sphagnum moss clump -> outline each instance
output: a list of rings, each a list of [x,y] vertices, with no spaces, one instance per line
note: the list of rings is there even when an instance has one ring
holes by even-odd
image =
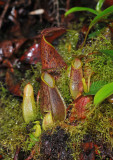
[[[22,117],[22,112],[20,108],[21,104],[20,100],[13,97],[14,96],[8,95],[8,92],[1,84],[0,89],[0,94],[2,95],[0,99],[0,111],[1,109],[0,116],[0,153],[4,155],[2,156],[7,159],[12,159],[12,158],[14,154],[14,150],[15,152],[16,147],[23,143],[23,142],[25,139],[25,132],[26,134],[25,128],[25,124]],[[8,149],[8,153],[6,152]]]
[[[77,31],[72,30],[71,32],[70,30],[60,42],[59,47],[58,45],[58,50],[59,54],[63,57],[64,60],[68,65],[72,63],[71,62],[73,59],[73,57],[75,54],[76,45],[78,40],[78,35],[79,35]]]
[[[61,70],[61,75],[57,81],[56,80],[56,85],[57,85],[60,91],[62,96],[63,96],[64,99],[66,104],[69,105],[72,101],[72,100],[69,89],[69,81],[68,72],[67,74],[66,70],[62,69],[64,70]]]
[[[92,69],[94,72],[93,77],[92,75],[92,80],[94,81],[101,80],[109,82],[112,82],[113,81],[113,77],[111,73],[113,73],[113,62],[110,57],[106,56],[108,55],[98,53],[97,55],[92,55],[92,57],[93,61],[91,62],[90,62]]]

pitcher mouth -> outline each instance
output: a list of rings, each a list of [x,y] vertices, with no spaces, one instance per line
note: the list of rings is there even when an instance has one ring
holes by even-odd
[[[55,81],[53,77],[49,74],[47,72],[43,72],[41,78],[42,81],[51,88],[54,88],[55,86]]]

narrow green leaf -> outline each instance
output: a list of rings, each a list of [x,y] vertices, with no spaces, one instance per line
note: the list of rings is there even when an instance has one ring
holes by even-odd
[[[99,90],[100,89],[108,82],[102,81],[96,81],[92,83],[90,87],[90,89],[88,93],[85,93],[85,95],[95,95]]]
[[[96,6],[96,11],[100,12],[101,10],[101,8],[105,0],[99,0]]]
[[[95,27],[95,31],[92,32],[88,34],[88,37],[89,39],[97,37],[99,35],[104,33],[105,31],[106,24],[97,24]]]
[[[96,31],[89,34],[88,37],[90,39],[98,36],[101,32],[101,30],[96,30]]]
[[[98,15],[98,12],[95,10],[90,8],[84,7],[74,7],[70,9],[65,13],[65,16],[69,15],[71,13],[81,11],[87,11],[92,13],[96,15]]]
[[[111,6],[109,7],[100,13],[92,20],[90,24],[89,29],[90,30],[95,24],[96,23],[101,19],[104,17],[105,17],[111,14],[112,12],[113,14],[113,6]]]
[[[108,97],[113,94],[113,82],[112,82],[110,83],[109,83],[103,86],[96,94],[94,98],[94,104],[97,106],[98,105]]]
[[[91,22],[89,26],[88,30],[85,36],[84,41],[81,47],[83,47],[86,41],[88,35],[92,27],[101,19],[106,17],[112,13],[113,13],[113,5],[109,7],[100,13],[98,14],[97,15]]]
[[[103,53],[111,57],[112,61],[113,59],[113,50],[99,50],[99,52]]]

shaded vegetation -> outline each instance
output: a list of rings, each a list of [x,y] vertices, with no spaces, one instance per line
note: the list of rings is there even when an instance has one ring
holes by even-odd
[[[9,160],[13,158],[17,146],[21,147],[22,150],[26,152],[32,149],[34,145],[37,149],[41,146],[39,145],[49,134],[43,133],[41,138],[34,140],[30,137],[30,133],[33,126],[32,122],[28,125],[25,124],[22,115],[22,110],[21,108],[22,98],[18,98],[13,96],[9,94],[4,85],[1,82],[0,89],[0,122],[1,120],[0,127],[0,140],[1,138],[0,145],[0,152],[5,158],[3,159]],[[69,150],[71,150],[75,159],[79,159],[78,158],[81,152],[81,143],[84,143],[85,139],[87,142],[86,136],[90,134],[90,140],[96,144],[101,148],[103,144],[108,147],[105,147],[112,152],[113,144],[113,106],[106,100],[97,107],[90,103],[86,107],[89,111],[86,116],[88,117],[84,120],[77,120],[77,125],[72,126],[67,118],[65,122],[55,124],[60,126],[66,131],[64,132],[69,132],[70,136],[70,140],[66,142],[67,148]],[[88,67],[90,67],[93,73],[91,77],[91,83],[96,81],[100,81],[113,82],[113,74],[111,74],[113,71],[113,63],[112,59],[108,56],[99,52],[99,50],[109,49],[113,49],[112,43],[111,42],[111,38],[108,37],[108,39],[105,37],[107,33],[103,31],[98,37],[94,38],[87,42],[86,47],[77,49],[76,46],[79,39],[78,31],[74,30],[68,32],[61,40],[57,47],[59,52],[64,59],[68,66],[69,67],[72,61],[76,57],[80,57],[83,63],[83,69],[85,69],[86,61]],[[28,82],[32,84],[34,89],[35,97],[35,101],[36,99],[37,93],[40,87],[41,65],[37,63],[37,65],[35,65],[25,72],[25,76],[23,79],[22,90]],[[69,89],[69,81],[68,74],[66,70],[62,70],[60,77],[56,82],[56,86],[57,85],[68,107],[69,104],[73,101]],[[42,121],[42,117],[39,109],[37,112],[37,120]],[[104,149],[102,149],[103,153],[98,151],[101,158],[104,156]],[[56,134],[53,126],[53,131],[50,136]],[[41,153],[36,153],[38,157]],[[40,101],[38,105],[40,108]],[[109,152],[106,154],[109,156]]]

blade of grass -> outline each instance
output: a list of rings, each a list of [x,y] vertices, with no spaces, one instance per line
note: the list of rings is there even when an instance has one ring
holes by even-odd
[[[96,11],[99,12],[101,11],[101,8],[105,0],[99,0],[96,6]]]
[[[85,95],[94,95],[106,84],[108,83],[104,81],[96,81],[91,84],[89,92],[84,94]]]
[[[89,28],[90,29],[101,19],[104,17],[105,17],[111,14],[112,12],[113,14],[113,6],[111,6],[109,7],[97,15],[91,22]]]
[[[98,12],[95,10],[90,8],[84,7],[74,7],[70,9],[65,13],[65,16],[69,15],[71,13],[81,11],[87,11],[92,13],[96,15],[98,15]]]
[[[113,13],[113,6],[111,6],[109,7],[97,15],[91,22],[88,29],[87,33],[86,33],[84,41],[81,47],[82,48],[85,44],[87,37],[91,29],[98,21],[104,17],[106,17],[112,13]]]

